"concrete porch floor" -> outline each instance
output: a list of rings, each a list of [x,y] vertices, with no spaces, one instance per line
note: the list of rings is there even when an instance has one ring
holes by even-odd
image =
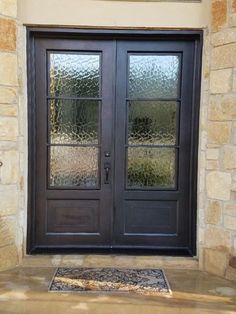
[[[0,314],[62,314],[73,313],[96,314],[105,314],[109,313],[116,314],[134,314],[138,313],[151,314],[161,313],[165,314],[173,313],[178,314],[211,313],[223,313],[227,314],[236,313],[236,283],[196,270],[170,269],[164,269],[174,294],[170,297],[149,297],[131,294],[104,294],[88,293],[84,294],[74,293],[48,293],[48,287],[56,268],[54,267],[19,267],[9,271],[0,272]]]

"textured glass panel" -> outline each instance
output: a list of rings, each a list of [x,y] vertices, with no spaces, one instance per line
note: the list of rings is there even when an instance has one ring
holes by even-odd
[[[68,144],[85,144],[98,143],[98,132],[99,110],[99,105],[98,101],[84,100],[60,100],[54,99],[49,102],[50,108],[50,131],[51,143]]]
[[[50,53],[50,92],[51,96],[59,96],[82,97],[99,97],[99,77],[100,59],[99,55],[85,54],[62,54]]]
[[[175,97],[179,96],[178,95],[179,60],[179,56],[163,55],[129,55],[129,98],[154,98]]]
[[[129,101],[129,114],[128,137],[128,144],[153,144],[157,145],[162,144],[176,144],[176,118],[177,106],[176,102],[171,102],[139,101]]]
[[[172,188],[175,186],[175,149],[169,148],[158,148],[136,147],[128,147],[128,181],[127,186],[134,188],[145,188],[149,187]]]
[[[50,159],[50,186],[67,186],[92,187],[96,187],[98,184],[98,149],[94,147],[79,147],[57,146],[51,146]]]

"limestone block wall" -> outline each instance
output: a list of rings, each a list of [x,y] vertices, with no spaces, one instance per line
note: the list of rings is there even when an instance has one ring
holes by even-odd
[[[71,0],[71,6],[66,5],[66,0],[60,1],[61,5],[53,5],[55,1],[49,0],[0,0],[0,161],[4,164],[0,169],[0,270],[6,269],[22,263],[21,259],[25,254],[27,210],[27,108],[26,51],[26,28],[21,24],[56,25],[64,25],[69,27],[94,26],[122,27],[189,28],[199,28],[204,29],[204,42],[202,88],[202,93],[200,109],[200,132],[198,176],[198,202],[197,223],[198,237],[197,241],[199,268],[236,281],[236,0],[203,0],[197,3],[171,2],[151,2],[146,7],[144,2],[126,2],[106,1],[106,9],[104,9],[105,2],[88,0]],[[136,6],[136,15],[131,14]],[[17,15],[17,1],[20,9]],[[186,10],[176,9],[178,5],[180,9],[184,6]],[[126,5],[127,11],[122,7]]]
[[[19,132],[19,114],[18,101],[19,97],[18,90],[18,73],[17,50],[17,0],[0,0],[0,160],[2,163],[2,167],[0,167],[0,270],[15,266],[18,262],[17,235],[17,229],[18,219],[17,219],[19,204],[20,175],[19,166],[20,161],[19,144],[20,135]]]
[[[203,233],[204,237],[200,241],[200,247],[203,247],[202,267],[208,271],[227,278],[236,280],[236,0],[212,0],[211,13],[211,24],[209,27],[210,32],[208,38],[208,42],[205,42],[205,55],[208,60],[205,65],[204,79],[209,81],[204,87],[208,90],[208,96],[203,105],[206,124],[205,123],[202,129],[204,139],[201,152],[203,155],[202,164],[200,160],[200,168],[206,167],[203,174],[205,178],[206,188],[205,192],[204,209],[201,213],[200,222],[200,238]]]

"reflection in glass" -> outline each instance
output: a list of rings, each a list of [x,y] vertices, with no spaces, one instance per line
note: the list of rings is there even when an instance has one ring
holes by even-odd
[[[175,148],[160,148],[134,147],[128,147],[128,179],[127,186],[130,188],[175,188]]]
[[[54,97],[64,96],[75,97],[99,97],[99,87],[100,57],[99,55],[85,54],[80,54],[50,53],[50,95]]]
[[[79,147],[57,146],[51,146],[50,151],[50,186],[68,186],[89,187],[89,188],[98,186],[98,149],[94,147]]]
[[[153,144],[157,145],[164,144],[176,144],[176,116],[177,106],[176,102],[171,102],[139,101],[129,101],[129,114],[128,137],[128,144]]]
[[[178,56],[170,55],[129,55],[129,98],[137,99],[138,98],[151,98],[178,97],[178,88],[179,68],[180,62]]]
[[[99,110],[99,106],[98,101],[88,100],[62,100],[54,99],[50,101],[50,131],[51,143],[64,144],[98,144],[98,132]]]

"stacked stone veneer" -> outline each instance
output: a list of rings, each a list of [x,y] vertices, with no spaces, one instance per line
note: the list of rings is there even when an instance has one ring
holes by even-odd
[[[20,161],[19,144],[20,135],[19,131],[18,84],[17,39],[17,5],[16,0],[0,0],[0,160],[3,164],[0,170],[0,270],[8,268],[18,264],[17,233],[19,200],[20,177],[19,166]]]
[[[211,22],[209,26],[209,34],[206,35],[204,54],[205,61],[203,75],[203,88],[204,100],[202,104],[201,124],[201,148],[199,164],[200,172],[199,185],[199,229],[200,255],[201,259],[200,264],[202,268],[212,273],[232,279],[236,280],[236,0],[211,0]]]
[[[199,165],[198,187],[198,238],[197,243],[200,268],[227,278],[236,280],[236,0],[209,0],[209,23],[204,31],[204,43],[202,89],[200,123]],[[4,162],[0,170],[0,270],[9,268],[21,263],[22,252],[25,252],[27,211],[26,196],[27,168],[27,134],[26,67],[26,60],[25,29],[17,19],[17,0],[0,0],[0,161]],[[77,257],[69,259],[70,265],[76,265]],[[37,261],[41,261],[37,256]],[[127,258],[127,263],[131,262]]]

